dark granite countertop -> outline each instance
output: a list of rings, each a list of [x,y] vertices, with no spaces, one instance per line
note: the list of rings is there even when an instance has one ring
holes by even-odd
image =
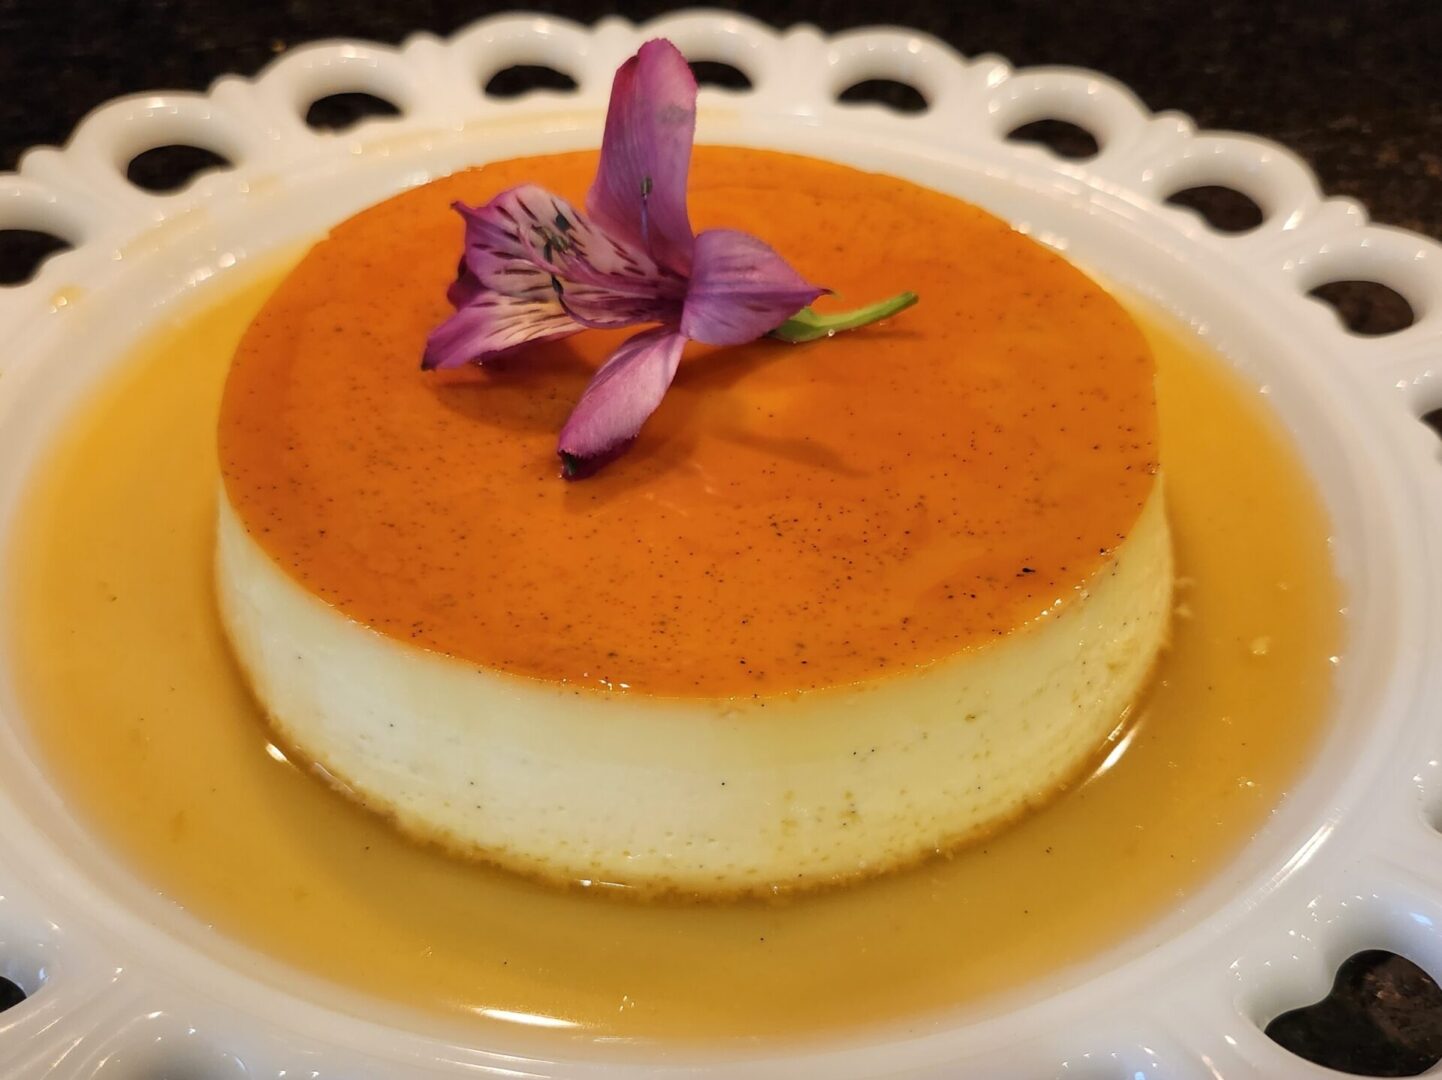
[[[831,30],[898,22],[932,33],[965,53],[997,52],[1018,65],[1075,64],[1109,73],[1130,86],[1151,108],[1184,110],[1202,126],[1258,133],[1287,145],[1312,163],[1326,192],[1360,199],[1377,220],[1442,238],[1442,3],[1437,0],[1285,0],[1271,4],[1247,0],[1104,0],[1066,4],[1045,0],[915,0],[900,4],[871,0],[733,0],[717,6],[742,10],[780,27],[803,21]],[[447,0],[251,0],[0,0],[0,170],[13,169],[22,151],[31,145],[63,142],[85,112],[120,94],[160,88],[202,89],[225,72],[252,73],[292,45],[327,36],[353,36],[394,43],[418,28],[444,34],[490,12],[523,5]],[[1272,1028],[1279,1038],[1315,1058],[1374,1075],[1410,1075],[1442,1053],[1442,1012],[1435,983],[1387,955],[1367,955],[1341,974],[1339,998],[1310,1021],[1285,1017]],[[677,6],[652,0],[620,4],[538,0],[530,7],[587,21],[612,12],[643,20]],[[1400,1049],[1391,1056],[1370,1044],[1378,1041]]]
[[[999,53],[1018,65],[1073,64],[1109,73],[1127,84],[1152,108],[1186,111],[1203,127],[1256,133],[1286,144],[1312,163],[1327,193],[1352,196],[1368,206],[1375,220],[1442,237],[1442,5],[1436,0],[1284,0],[1271,4],[1244,0],[1134,0],[1063,4],[1048,0],[916,0],[901,6],[874,0],[722,0],[721,7],[743,11],[781,27],[807,21],[832,31],[882,23],[904,23],[935,35],[967,54]],[[26,147],[63,142],[83,114],[119,94],[162,88],[201,89],[223,73],[251,74],[292,45],[330,36],[353,36],[395,44],[417,28],[446,34],[487,13],[525,5],[408,0],[362,5],[331,0],[263,0],[243,5],[203,0],[0,0],[0,136],[0,171],[13,168]],[[1353,325],[1373,331],[1406,324],[1407,304],[1382,290],[1339,290],[1326,293]],[[587,22],[614,12],[639,21],[677,7],[659,0],[615,4],[567,0],[537,0],[529,6]],[[0,244],[0,284],[22,278],[38,253],[34,244]],[[1204,191],[1193,205],[1226,216],[1234,207]]]
[[[1017,64],[1076,64],[1109,73],[1133,88],[1150,107],[1188,112],[1201,126],[1258,133],[1288,145],[1314,165],[1327,192],[1352,196],[1367,204],[1377,220],[1442,237],[1442,5],[1433,0],[1289,0],[1268,4],[1247,0],[1057,3],[1047,0],[993,0],[990,4],[915,0],[901,5],[875,0],[732,0],[719,6],[742,10],[781,27],[805,20],[830,30],[897,21],[932,33],[965,53],[997,52]],[[365,4],[327,0],[261,0],[244,4],[201,0],[0,0],[0,170],[11,169],[26,146],[63,141],[85,112],[121,93],[161,88],[202,89],[224,72],[252,73],[287,47],[325,36],[354,36],[394,43],[418,28],[447,33],[490,11],[526,6],[588,21],[613,11],[640,20],[678,6],[651,0],[623,4],[544,0],[529,5],[410,0]]]

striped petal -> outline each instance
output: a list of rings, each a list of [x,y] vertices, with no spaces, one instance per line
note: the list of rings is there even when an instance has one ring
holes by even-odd
[[[492,293],[483,293],[475,296],[428,335],[421,366],[423,370],[449,369],[498,357],[529,343],[566,337],[584,329],[556,305],[546,306],[529,300]]]
[[[606,234],[564,200],[535,185],[524,185],[500,194],[482,208],[454,205],[466,222],[466,247],[458,277],[446,294],[458,312],[431,334],[422,366],[428,369],[480,362],[530,341],[562,336],[582,327],[617,328],[644,322],[673,322],[679,320],[687,283],[671,272],[661,269],[645,254]]]

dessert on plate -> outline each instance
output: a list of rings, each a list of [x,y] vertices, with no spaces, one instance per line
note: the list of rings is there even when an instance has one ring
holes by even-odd
[[[236,352],[222,407],[217,592],[234,653],[278,733],[350,793],[416,835],[542,878],[721,896],[811,887],[874,875],[989,833],[1081,778],[1136,703],[1167,636],[1172,576],[1150,351],[1118,302],[1063,259],[975,207],[900,180],[770,151],[691,147],[696,85],[670,45],[651,42],[618,73],[602,151],[489,164],[402,194],[340,225],[305,257],[267,303]],[[924,302],[901,315],[910,298],[846,309],[914,284]]]

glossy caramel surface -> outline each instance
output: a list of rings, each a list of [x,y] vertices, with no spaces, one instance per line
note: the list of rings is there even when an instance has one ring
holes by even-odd
[[[800,157],[731,148],[698,148],[689,198],[694,227],[734,226],[762,236],[847,307],[913,288],[922,304],[885,324],[802,347],[768,340],[724,351],[691,345],[673,388],[630,452],[591,480],[559,481],[555,438],[593,371],[629,332],[589,332],[521,352],[490,369],[426,374],[418,367],[426,331],[444,318],[463,233],[452,200],[476,204],[521,181],[536,181],[580,203],[596,165],[591,152],[494,164],[403,194],[337,227],[280,286],[240,345],[221,411],[220,456],[230,502],[266,550],[308,588],[359,621],[407,641],[520,675],[663,694],[752,695],[839,684],[906,671],[1009,632],[1083,584],[1130,529],[1153,485],[1158,443],[1151,354],[1124,309],[1072,265],[977,208],[902,181]]]

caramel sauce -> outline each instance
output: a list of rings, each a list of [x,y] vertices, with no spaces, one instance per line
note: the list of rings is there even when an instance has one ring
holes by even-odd
[[[1341,641],[1340,597],[1326,549],[1327,523],[1300,464],[1260,400],[1184,332],[1145,312],[1139,319],[1158,361],[1162,453],[1182,584],[1173,642],[1131,735],[1092,780],[985,844],[888,878],[779,904],[637,904],[541,886],[414,845],[283,758],[230,661],[212,601],[211,566],[217,468],[214,425],[231,352],[278,278],[261,279],[137,348],[134,358],[65,433],[36,479],[9,562],[18,654],[12,657],[42,762],[81,818],[156,888],[223,934],[325,978],[399,1004],[484,1025],[487,1017],[531,1017],[601,1035],[700,1038],[795,1035],[912,1018],[1018,987],[1093,956],[1171,909],[1205,883],[1253,835],[1304,768],[1329,716],[1332,656]]]
[[[580,202],[597,165],[594,151],[492,164],[400,195],[344,222],[310,252],[271,298],[240,346],[222,405],[219,451],[229,499],[254,538],[303,585],[360,622],[407,641],[518,675],[674,695],[779,693],[902,673],[1010,631],[1086,583],[1130,530],[1156,479],[1154,367],[1142,336],[1120,305],[1067,261],[975,207],[903,181],[800,157],[730,147],[697,150],[689,199],[695,229],[728,226],[760,235],[848,306],[917,288],[922,304],[889,323],[803,347],[767,340],[721,351],[692,345],[667,397],[626,456],[584,483],[558,483],[557,434],[594,370],[631,331],[588,332],[528,349],[492,369],[427,374],[417,369],[427,331],[450,313],[444,297],[463,243],[455,199],[479,205],[503,189],[531,180]]]

